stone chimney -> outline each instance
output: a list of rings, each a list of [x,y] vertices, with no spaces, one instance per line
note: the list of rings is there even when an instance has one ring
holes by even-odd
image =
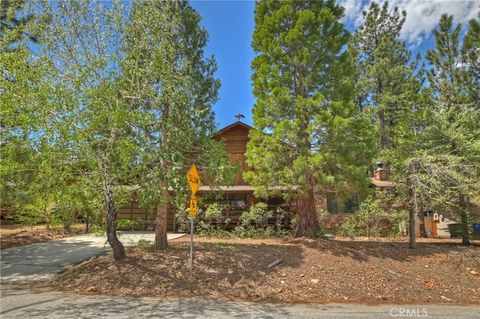
[[[388,174],[388,170],[383,167],[384,166],[382,162],[378,161],[380,162],[377,162],[377,167],[374,172],[374,179],[378,181],[387,181],[389,177]]]

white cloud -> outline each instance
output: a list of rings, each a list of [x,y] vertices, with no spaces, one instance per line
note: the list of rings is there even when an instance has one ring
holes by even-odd
[[[370,0],[368,3],[367,3],[357,0],[341,0],[340,3],[345,9],[345,20],[349,22],[351,22],[356,26],[360,25],[363,19],[362,12],[368,8]]]
[[[443,13],[453,14],[455,23],[464,23],[473,18],[475,18],[480,10],[480,1],[476,0],[471,1],[463,0],[391,0],[388,5],[392,8],[396,6],[401,10],[407,11],[407,17],[401,33],[401,38],[407,41],[411,46],[416,47],[422,42],[430,36],[432,31],[438,23],[440,18]],[[345,8],[345,17],[346,21],[352,23],[356,26],[360,25],[363,20],[362,11],[367,10],[372,0],[363,1],[359,0],[341,0],[340,2]],[[381,3],[384,1],[377,1]]]

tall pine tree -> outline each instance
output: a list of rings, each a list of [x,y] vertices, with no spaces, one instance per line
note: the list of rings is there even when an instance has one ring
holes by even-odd
[[[364,21],[352,38],[351,45],[351,50],[356,63],[356,82],[357,88],[356,103],[358,108],[362,110],[368,108],[368,112],[372,113],[377,123],[378,137],[378,149],[385,150],[392,148],[394,141],[394,131],[401,113],[411,108],[411,103],[412,94],[416,94],[420,86],[415,76],[416,62],[410,63],[411,54],[407,49],[405,43],[398,39],[406,17],[406,12],[400,12],[396,6],[391,12],[387,1],[382,5],[372,2],[368,11],[363,12]]]
[[[388,1],[381,5],[372,1],[368,10],[363,12],[364,21],[352,38],[350,46],[356,65],[356,103],[358,108],[367,114],[371,114],[376,124],[377,134],[377,140],[376,147],[379,159],[386,161],[391,170],[393,179],[401,179],[396,170],[408,152],[403,151],[416,143],[416,130],[421,125],[418,120],[423,113],[426,100],[421,96],[422,87],[421,74],[416,74],[417,61],[411,61],[411,53],[407,50],[406,45],[399,37],[406,18],[406,11],[400,12],[397,7],[390,11]],[[415,241],[415,214],[418,210],[415,199],[410,210],[410,226],[409,231],[412,248]]]
[[[126,30],[126,58],[123,63],[124,75],[124,96],[129,97],[131,107],[142,113],[142,121],[135,129],[142,148],[141,196],[144,206],[157,207],[155,247],[164,250],[167,246],[167,214],[168,206],[177,206],[185,201],[186,186],[185,175],[191,165],[195,162],[202,168],[202,179],[205,184],[218,184],[226,177],[234,178],[226,155],[221,144],[211,138],[215,128],[214,115],[210,107],[216,101],[220,82],[213,76],[216,69],[215,59],[204,56],[204,50],[208,37],[206,30],[200,27],[200,15],[185,1],[138,1],[133,4],[131,20]]]
[[[361,192],[366,183],[365,172],[371,158],[371,128],[368,121],[358,113],[353,102],[353,66],[349,53],[344,50],[350,36],[342,24],[343,8],[333,1],[258,1],[255,10],[255,28],[252,45],[257,55],[252,63],[254,92],[256,103],[253,110],[254,128],[251,133],[247,149],[248,165],[254,169],[246,174],[247,180],[256,187],[256,195],[266,196],[281,187],[286,189],[286,195],[295,198],[297,214],[297,227],[295,235],[313,237],[320,229],[316,209],[316,199],[327,192],[333,192],[341,196],[351,192]]]
[[[475,89],[479,85],[475,69],[475,50],[471,50],[471,45],[467,39],[475,39],[476,35],[475,21],[470,22],[471,27],[467,32],[463,46],[460,42],[462,25],[453,26],[453,16],[443,15],[438,26],[434,31],[436,47],[426,54],[431,66],[427,72],[430,86],[413,100],[411,112],[403,112],[399,118],[395,146],[389,153],[398,190],[411,204],[411,213],[418,212],[427,207],[452,218],[462,223],[463,243],[468,245],[471,219],[471,202],[480,192],[479,164],[480,158],[480,117]],[[411,248],[415,243],[415,237],[411,238]],[[414,234],[414,226],[410,234]]]
[[[478,88],[480,84],[478,73],[478,50],[479,29],[477,20],[471,20],[462,46],[461,40],[462,24],[453,25],[453,16],[445,14],[440,19],[438,28],[434,30],[435,42],[435,48],[427,52],[427,58],[432,66],[427,74],[432,90],[432,97],[435,104],[432,114],[429,120],[429,126],[425,132],[425,146],[435,165],[442,168],[435,178],[439,197],[444,199],[439,206],[452,212],[453,216],[458,216],[463,226],[463,243],[468,245],[471,219],[471,200],[480,194],[480,111],[478,99]],[[442,178],[442,176],[456,176],[448,178]]]

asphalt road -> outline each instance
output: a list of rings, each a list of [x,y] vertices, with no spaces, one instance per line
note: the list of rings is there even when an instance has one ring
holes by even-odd
[[[274,319],[299,318],[355,319],[364,318],[372,319],[399,318],[480,319],[480,307],[470,306],[422,305],[373,306],[340,304],[310,305],[269,304],[261,303],[230,302],[207,299],[167,299],[96,296],[92,295],[88,296],[59,292],[50,292],[21,289],[3,285],[0,289],[0,318],[112,318],[223,318],[270,318]]]
[[[40,280],[49,278],[72,264],[88,259],[96,255],[109,253],[111,249],[105,237],[91,234],[68,237],[56,240],[5,249],[0,251],[0,279],[2,283],[11,282],[28,282],[34,280]],[[136,243],[140,240],[148,240],[153,241],[154,237],[154,233],[131,232],[121,232],[120,239],[124,245],[128,246]],[[168,240],[184,236],[184,234],[173,234],[168,234]]]

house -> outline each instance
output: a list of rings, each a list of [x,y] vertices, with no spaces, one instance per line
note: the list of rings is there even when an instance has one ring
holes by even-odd
[[[230,229],[237,223],[240,216],[243,211],[247,210],[250,206],[259,201],[253,194],[254,188],[246,183],[243,177],[243,173],[249,170],[246,160],[246,148],[249,138],[249,132],[252,127],[240,121],[237,121],[213,133],[212,139],[223,141],[225,150],[229,157],[231,164],[236,165],[240,168],[235,178],[234,185],[228,186],[219,186],[218,189],[213,190],[207,185],[201,185],[197,193],[199,197],[203,197],[205,203],[215,202],[220,203],[223,207],[225,216],[224,220],[229,219]],[[153,230],[155,227],[155,212],[149,212],[139,206],[138,200],[135,197],[132,202],[127,205],[120,207],[117,214],[117,219],[123,221],[119,223],[119,229],[130,229]],[[179,227],[176,215],[176,211],[174,207],[170,207],[168,211],[167,220],[167,231],[177,231]],[[279,198],[271,198],[266,201],[270,210],[276,211],[277,208],[289,209],[290,205]],[[216,198],[210,198],[209,194],[215,192]],[[269,222],[276,223],[276,215]]]

